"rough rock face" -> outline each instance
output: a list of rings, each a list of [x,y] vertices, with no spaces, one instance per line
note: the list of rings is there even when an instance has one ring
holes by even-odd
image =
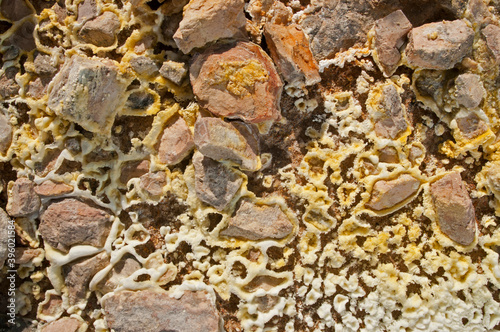
[[[120,26],[120,22],[116,14],[106,11],[101,15],[94,19],[86,22],[80,31],[79,35],[85,42],[93,44],[97,46],[103,47],[107,47],[113,45],[115,38]]]
[[[487,45],[488,48],[494,57],[497,63],[499,63],[500,61],[500,27],[497,26],[492,24],[488,24],[481,32],[484,37],[485,37]]]
[[[117,263],[113,267],[106,277],[99,283],[98,288],[104,293],[113,292],[119,285],[122,280],[128,277],[141,268],[141,264],[131,255],[127,254]]]
[[[26,178],[18,178],[15,182],[12,188],[12,192],[9,198],[7,206],[7,211],[11,216],[16,217],[22,217],[37,213],[40,208],[40,199],[35,191],[33,182]]]
[[[173,37],[177,45],[182,52],[188,53],[194,48],[199,48],[210,42],[223,38],[229,38],[241,33],[241,29],[245,26],[246,22],[245,16],[243,10],[245,4],[243,0],[192,0],[184,9],[183,17],[178,29]]]
[[[60,331],[69,332],[77,332],[82,324],[79,320],[74,318],[68,317],[64,317],[55,321],[54,321],[43,327],[42,326],[41,332],[62,332]]]
[[[140,161],[134,161],[126,163],[124,165],[121,170],[120,179],[120,181],[124,184],[126,184],[130,179],[139,177],[145,174],[149,171],[150,165],[150,161],[148,160],[144,160]]]
[[[42,183],[34,188],[35,192],[40,196],[45,197],[57,196],[62,195],[69,193],[73,191],[73,187],[70,186],[64,183],[58,183],[51,180],[47,180]]]
[[[12,67],[8,67],[5,71],[0,77],[0,95],[4,98],[10,97],[18,93],[20,87],[19,86],[15,79],[16,75],[18,72],[17,68]]]
[[[407,58],[410,65],[428,69],[435,69],[442,70],[451,69],[467,55],[471,52],[474,36],[474,31],[462,20],[456,20],[454,21],[446,21],[426,24],[417,28],[412,29],[409,35],[409,43],[406,49]]]
[[[97,7],[96,0],[85,0],[79,4],[78,9],[78,17],[77,21],[78,23],[82,23],[88,20],[92,19],[96,17],[98,12]]]
[[[157,73],[158,71],[158,67],[154,60],[146,56],[138,56],[131,59],[130,64],[136,73],[143,76],[151,76]]]
[[[27,5],[26,0],[4,0],[0,5],[0,13],[6,18],[14,22],[20,20],[25,17],[33,13],[32,9]]]
[[[182,161],[191,152],[194,147],[194,143],[193,136],[183,117],[179,117],[172,123],[167,125],[163,132],[158,150],[158,155],[159,161],[167,165],[174,165]]]
[[[299,25],[294,24],[286,26],[268,23],[264,26],[264,34],[273,59],[286,81],[291,82],[298,80],[304,80],[307,85],[312,85],[321,81],[316,61],[313,56],[309,47],[309,41]]]
[[[456,90],[456,99],[458,103],[468,108],[474,108],[478,106],[481,102],[485,96],[486,92],[480,79],[479,75],[467,73],[459,75],[455,80]]]
[[[255,123],[271,120],[278,120],[280,116],[279,104],[282,87],[282,83],[270,58],[258,45],[248,42],[239,42],[230,44],[217,45],[208,49],[203,53],[195,56],[190,68],[190,80],[193,87],[193,91],[201,105],[216,115],[232,118],[238,118],[248,122]]]
[[[156,196],[161,195],[163,188],[166,184],[166,177],[164,172],[157,172],[153,173],[149,173],[145,174],[140,177],[140,187],[151,195]]]
[[[104,244],[110,229],[111,223],[109,214],[102,210],[92,207],[87,204],[72,198],[70,198],[50,205],[41,216],[41,222],[39,228],[40,233],[45,241],[53,247],[67,253],[72,245],[90,245],[98,247],[102,247]]]
[[[387,85],[383,87],[382,98],[380,104],[383,113],[375,115],[374,119],[375,123],[375,132],[379,137],[395,139],[403,132],[407,129],[407,123],[405,118],[405,114],[400,97],[396,89],[393,85]]]
[[[162,76],[168,79],[178,85],[180,85],[186,76],[188,71],[185,63],[172,61],[168,60],[169,61],[165,61],[159,71]]]
[[[10,219],[6,212],[2,209],[0,207],[0,268],[3,268],[6,258],[7,260],[8,254],[8,227]]]
[[[62,69],[54,78],[49,89],[48,107],[61,117],[77,123],[90,132],[109,134],[119,106],[121,102],[120,98],[125,91],[126,86],[120,79],[118,69],[112,61],[87,58],[75,55],[65,63]]]
[[[374,210],[378,211],[390,208],[404,201],[416,192],[420,186],[420,181],[416,179],[412,176],[407,174],[403,174],[397,178],[389,181],[381,180],[377,181],[373,186],[372,195],[369,202],[364,205]]]
[[[227,228],[223,230],[220,234],[225,236],[236,237],[250,240],[275,239],[281,239],[289,235],[293,230],[293,226],[287,217],[278,206],[258,206],[247,201],[244,201],[236,212],[236,214],[230,220]]]
[[[11,144],[12,140],[12,127],[9,121],[9,118],[2,112],[0,112],[0,152],[1,154],[5,154],[9,148]]]
[[[180,299],[171,298],[166,292],[150,290],[136,291],[138,292],[124,291],[115,293],[111,296],[104,299],[103,304],[106,321],[111,329],[117,332],[135,332],[143,329],[147,326],[147,331],[154,332],[174,331],[181,332],[191,332],[196,331],[219,332],[219,314],[214,306],[207,296],[207,292],[201,291],[192,292],[186,290]]]
[[[476,225],[474,209],[472,202],[459,174],[460,173],[454,172],[446,175],[439,180],[431,184],[430,190],[438,217],[438,224],[442,232],[450,238],[462,245],[469,245],[474,241],[475,237]]]

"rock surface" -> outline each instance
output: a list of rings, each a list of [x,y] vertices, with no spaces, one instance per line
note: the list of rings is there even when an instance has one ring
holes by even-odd
[[[69,193],[73,191],[73,187],[68,185],[64,183],[61,183],[55,182],[51,180],[47,180],[45,181],[39,185],[35,186],[34,191],[40,196],[45,197],[58,196],[63,195]]]
[[[85,42],[90,43],[96,46],[103,47],[107,47],[111,46],[115,42],[115,38],[118,31],[120,27],[120,22],[116,14],[106,11],[101,15],[92,20],[86,22],[81,29],[79,35]]]
[[[481,81],[480,76],[475,74],[466,73],[460,75],[455,79],[456,91],[456,99],[458,103],[468,108],[473,108],[478,107],[481,102],[484,98],[486,94],[486,92]]]
[[[10,123],[9,119],[4,113],[0,111],[0,152],[1,154],[5,154],[8,150],[11,144],[12,140],[12,126]]]
[[[0,269],[3,268],[6,258],[7,260],[8,254],[8,235],[9,237],[8,231],[9,231],[8,227],[10,219],[6,212],[1,208],[0,209]]]
[[[136,73],[143,76],[152,76],[158,73],[158,67],[154,60],[146,56],[138,56],[136,57],[135,57],[130,60],[130,64]]]
[[[164,130],[160,142],[158,150],[158,158],[160,162],[169,165],[174,165],[180,162],[190,154],[195,145],[191,131],[182,117],[178,117],[173,123],[169,123]]]
[[[42,326],[41,332],[77,332],[82,324],[79,320],[74,318],[68,317],[63,317],[63,318],[56,320],[43,327]]]
[[[29,15],[34,14],[33,10],[29,7],[25,0],[3,0],[0,5],[0,12],[5,18],[14,22],[18,21],[25,17]]]
[[[210,42],[216,41],[222,38],[230,38],[241,33],[242,28],[246,25],[246,21],[243,9],[245,4],[243,0],[191,0],[188,5],[184,8],[183,18],[178,28],[173,37],[177,45],[181,51],[187,54],[193,49],[202,47]]]
[[[380,103],[381,113],[377,113],[374,115],[375,127],[375,133],[380,137],[385,138],[396,139],[400,134],[406,130],[408,126],[405,117],[405,111],[404,111],[401,99],[397,90],[393,85],[385,85],[382,90],[382,97]]]
[[[486,40],[487,46],[496,61],[496,63],[500,63],[500,27],[497,26],[492,24],[489,24],[481,31]]]
[[[153,173],[149,173],[145,174],[140,177],[140,187],[151,195],[154,196],[158,196],[162,194],[163,187],[167,184],[166,181],[166,177],[164,172],[157,172]]]
[[[459,173],[454,172],[446,175],[437,181],[431,184],[430,190],[438,218],[438,224],[442,232],[448,236],[452,240],[457,242],[462,245],[470,245],[475,239],[476,224],[474,208],[471,200]]]
[[[404,174],[395,179],[387,181],[385,180],[380,180],[375,183],[373,187],[370,200],[365,205],[370,208],[377,211],[388,209],[402,202],[417,192],[417,191],[420,186],[420,181],[408,174]]]
[[[98,286],[99,290],[103,293],[108,293],[114,291],[120,284],[122,280],[132,275],[136,271],[142,267],[140,263],[130,254],[127,254],[122,257],[120,261],[115,264],[111,270],[104,279],[100,282]]]
[[[8,202],[7,207],[7,211],[11,217],[24,217],[38,212],[41,204],[40,199],[36,193],[34,187],[34,183],[30,180],[26,178],[18,178],[14,183]]]
[[[265,205],[259,206],[245,200],[230,220],[227,228],[220,232],[220,235],[241,238],[249,240],[277,239],[281,239],[289,235],[293,230],[293,226],[289,219],[277,205],[269,206]]]
[[[4,73],[0,76],[0,94],[3,98],[7,98],[12,96],[18,93],[20,87],[16,81],[15,79],[16,75],[18,72],[17,68],[11,67],[7,68],[6,68]]]
[[[270,58],[258,45],[248,42],[238,42],[230,44],[216,45],[208,49],[203,53],[195,56],[190,68],[190,80],[193,87],[193,91],[201,105],[218,116],[241,119],[246,122],[257,123],[272,120],[277,120],[281,117],[279,105],[282,87],[282,83]]]
[[[139,161],[133,161],[124,163],[121,169],[120,180],[121,183],[126,184],[131,179],[140,177],[145,174],[149,172],[150,164],[150,160],[141,160]]]
[[[172,61],[168,60],[169,61],[165,61],[159,71],[162,76],[168,79],[178,85],[180,85],[186,76],[188,71],[185,63]]]
[[[458,127],[464,137],[470,139],[474,138],[482,134],[488,130],[488,125],[483,121],[476,115],[476,114],[472,113],[464,117],[458,117],[455,119]]]
[[[417,28],[412,29],[409,34],[409,41],[406,52],[408,63],[413,66],[428,69],[446,70],[452,68],[471,52],[474,38],[474,31],[462,20],[456,20],[454,21],[446,21],[426,24]]]
[[[50,205],[41,216],[41,222],[39,228],[40,233],[45,242],[49,244],[53,247],[67,253],[72,245],[90,245],[98,247],[102,247],[105,242],[111,226],[110,216],[107,212],[93,207],[76,199],[70,198]]]
[[[77,22],[80,23],[87,21],[96,17],[98,13],[97,7],[96,0],[85,0],[81,2],[80,3],[78,7],[78,17]]]

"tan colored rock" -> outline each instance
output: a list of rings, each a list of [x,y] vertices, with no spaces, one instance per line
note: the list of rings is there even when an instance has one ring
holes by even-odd
[[[168,60],[169,61],[165,61],[159,71],[162,76],[168,79],[178,85],[180,85],[186,76],[188,71],[185,63]]]
[[[3,0],[0,5],[0,12],[6,19],[10,20],[15,23],[16,22],[29,15],[34,14],[32,7],[27,4],[25,0]]]
[[[6,212],[1,208],[0,209],[0,269],[3,268],[5,262],[8,256],[8,244],[9,228],[8,228],[10,221],[10,219]],[[9,230],[13,232],[13,229]]]
[[[377,53],[378,64],[383,72],[388,76],[392,75],[396,69],[401,58],[400,48],[402,47],[405,41],[407,33],[411,30],[412,25],[401,10],[398,10],[376,21],[374,27],[374,36],[373,40],[375,49]]]
[[[111,270],[103,280],[99,283],[97,287],[101,293],[108,293],[114,291],[120,284],[122,280],[128,277],[138,270],[142,267],[140,263],[130,254],[126,254],[120,261],[115,264]]]
[[[446,21],[426,24],[410,31],[408,45],[406,49],[407,60],[410,65],[422,68],[444,70],[452,68],[471,52],[474,38],[474,31],[462,20],[456,20],[454,21]]]
[[[85,129],[92,132],[109,135],[116,114],[122,101],[126,85],[120,78],[117,66],[112,61],[95,58],[89,58],[75,55],[66,61],[63,67],[53,80],[49,89],[48,107],[58,115],[66,119],[77,123]]]
[[[85,0],[81,2],[80,3],[78,7],[78,15],[77,23],[80,23],[79,24],[94,18],[97,16],[98,12],[96,1],[97,0]]]
[[[259,169],[260,165],[259,160],[255,152],[242,134],[230,123],[225,122],[218,118],[199,117],[195,123],[194,136],[194,142],[198,150],[204,155],[210,158],[218,161],[227,160],[235,163],[245,170],[255,171]]]
[[[149,172],[150,164],[150,160],[141,160],[139,161],[132,161],[124,163],[121,169],[120,180],[121,183],[126,184],[131,179],[140,177],[145,174]]]
[[[271,295],[263,295],[265,296],[255,298],[257,302],[258,308],[258,310],[262,312],[269,312],[275,305],[279,303],[280,297]]]
[[[224,236],[241,238],[249,240],[281,239],[289,235],[293,230],[293,225],[287,217],[277,205],[269,206],[267,205],[259,206],[247,201],[244,201],[230,220],[227,228],[219,233]]]
[[[474,23],[481,25],[485,24],[488,22],[490,22],[493,15],[489,12],[488,7],[484,1],[482,0],[469,0],[468,4],[469,20]]]
[[[45,75],[52,75],[56,73],[58,68],[51,63],[51,57],[48,55],[39,54],[35,59],[34,62],[34,69],[35,73],[42,76]]]
[[[146,56],[139,56],[135,57],[130,60],[130,64],[131,66],[137,74],[144,76],[152,76],[158,73],[158,67],[154,60]]]
[[[183,18],[178,28],[173,37],[175,42],[181,51],[188,54],[192,49],[202,47],[208,43],[224,38],[230,38],[236,35],[240,34],[246,23],[246,19],[243,11],[245,2],[242,0],[191,0],[188,5],[184,7]]]
[[[16,81],[15,78],[18,72],[18,69],[14,67],[10,67],[5,70],[5,71],[0,77],[0,95],[4,98],[12,97],[18,93],[20,87]]]
[[[479,75],[475,74],[466,73],[460,75],[455,79],[456,91],[456,99],[458,103],[468,108],[473,108],[478,107],[481,102],[484,98],[486,94],[486,92],[484,88]]]
[[[274,61],[286,81],[291,82],[299,80],[304,80],[306,85],[313,85],[321,81],[318,64],[314,58],[310,49],[308,40],[301,27],[297,24],[293,24],[286,26],[268,23],[264,27],[264,33],[269,50]]]
[[[474,113],[470,113],[470,114],[464,117],[460,117],[456,118],[457,125],[460,130],[462,134],[465,138],[470,139],[474,138],[482,134],[488,130],[488,125],[483,121]]]
[[[64,317],[60,319],[55,321],[54,321],[43,327],[42,326],[41,332],[77,332],[82,324],[79,320],[74,318],[68,317]]]
[[[46,197],[50,197],[63,195],[69,193],[73,191],[73,187],[68,185],[64,183],[55,182],[51,180],[47,180],[45,181],[39,185],[35,186],[35,191],[39,196]]]
[[[407,129],[408,125],[406,121],[405,113],[400,96],[395,87],[391,84],[383,87],[382,94],[382,98],[380,102],[381,113],[376,113],[374,117],[375,127],[375,132],[379,137],[386,138],[395,139]]]
[[[393,207],[402,202],[417,192],[420,186],[420,181],[416,179],[412,176],[407,174],[403,174],[393,180],[385,181],[387,180],[380,180],[375,183],[372,190],[370,201],[365,204],[368,208],[378,211],[387,209]]]
[[[111,12],[107,11],[101,15],[92,20],[86,22],[80,30],[79,35],[85,42],[90,43],[97,46],[104,47],[108,47],[113,45],[115,41],[115,38],[120,27],[120,21],[117,15]]]
[[[178,117],[171,123],[167,125],[163,132],[158,149],[158,158],[160,162],[169,165],[174,165],[180,162],[190,154],[195,145],[194,144],[193,136],[183,117]]]
[[[391,147],[385,147],[379,151],[379,162],[390,163],[399,163],[399,158],[398,153],[395,148]]]
[[[121,291],[103,299],[103,305],[106,321],[111,330],[118,332],[135,332],[143,330],[147,326],[147,332],[163,332],[167,331],[186,332],[202,331],[207,332],[219,332],[219,313],[205,291],[185,291],[181,298],[177,299],[170,297],[165,291],[145,290],[135,292],[129,291]]]
[[[106,212],[75,199],[69,198],[59,202],[51,204],[42,215],[39,231],[44,241],[53,247],[67,253],[72,245],[89,245],[97,247],[103,247],[110,230],[111,224],[111,220],[110,215]]]
[[[38,213],[41,204],[40,199],[36,193],[34,189],[34,183],[30,180],[26,178],[18,178],[14,183],[11,191],[6,209],[10,216],[15,217],[23,217],[28,216],[32,214]]]
[[[205,156],[198,152],[194,153],[192,161],[195,169],[195,188],[197,196],[201,201],[214,207],[220,211],[225,209],[241,186],[243,179],[233,170],[227,166]]]
[[[190,80],[193,87],[193,91],[202,107],[219,116],[231,118],[237,118],[247,122],[254,123],[280,119],[281,115],[279,106],[282,87],[282,83],[270,58],[258,45],[248,42],[237,42],[230,44],[216,45],[208,49],[203,53],[195,56],[190,68]]]
[[[11,144],[12,140],[12,126],[9,119],[4,113],[0,111],[0,152],[1,154],[5,154],[8,150]]]
[[[145,174],[140,177],[140,187],[151,195],[154,196],[158,196],[162,194],[163,188],[166,184],[166,177],[164,172],[156,172],[154,173],[149,173]]]
[[[63,301],[61,296],[56,294],[49,293],[45,299],[44,303],[40,305],[40,310],[43,315],[48,316],[54,316],[58,317],[64,311],[63,306]]]
[[[481,31],[483,36],[485,37],[487,46],[496,61],[496,63],[500,63],[500,27],[497,26],[492,24],[489,24]]]
[[[15,250],[15,264],[27,264],[31,262],[36,258],[39,257],[43,257],[44,253],[43,249],[38,248],[36,249],[31,248],[27,247],[16,247]]]

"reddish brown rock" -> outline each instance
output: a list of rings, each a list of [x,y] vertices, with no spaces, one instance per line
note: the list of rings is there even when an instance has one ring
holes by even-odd
[[[311,52],[308,40],[306,36],[299,25],[293,24],[286,26],[268,23],[264,27],[264,34],[272,57],[282,75],[286,81],[291,82],[299,80],[304,80],[307,85],[313,85],[321,81],[318,65]]]
[[[180,85],[186,76],[187,74],[187,65],[181,62],[176,62],[168,60],[169,61],[165,61],[159,71],[162,76],[168,79],[178,85]]]
[[[74,318],[68,317],[64,317],[60,319],[55,321],[54,321],[43,327],[42,326],[41,332],[77,332],[82,324],[79,320]]]
[[[474,31],[462,20],[456,20],[454,21],[446,21],[426,24],[417,28],[412,29],[409,35],[409,43],[406,49],[407,60],[410,65],[422,68],[444,70],[452,68],[471,52],[474,38]]]
[[[79,4],[78,9],[78,17],[77,21],[78,23],[82,23],[88,20],[92,19],[96,17],[98,12],[97,7],[96,0],[85,0]]]
[[[378,211],[390,208],[402,202],[417,192],[420,186],[420,181],[416,179],[412,176],[407,174],[404,174],[395,179],[387,181],[385,180],[380,180],[375,183],[372,190],[370,201],[365,204],[368,208]]]
[[[47,180],[35,187],[35,191],[39,196],[46,197],[58,196],[63,195],[69,193],[73,191],[73,187],[68,185],[64,183],[55,182],[51,180]]]
[[[131,179],[140,177],[145,174],[149,172],[150,164],[150,160],[141,160],[139,161],[132,161],[124,163],[121,169],[120,180],[121,183],[126,184]]]
[[[5,71],[0,77],[0,95],[4,98],[12,97],[18,93],[20,87],[16,81],[15,78],[18,72],[18,69],[14,67],[10,67],[5,70]]]
[[[140,177],[140,187],[151,195],[154,196],[158,196],[162,194],[163,188],[166,184],[166,177],[164,172],[156,172],[154,173],[149,173],[145,174]]]
[[[200,152],[195,152],[192,160],[195,170],[195,188],[197,196],[201,201],[214,207],[220,211],[225,209],[241,186],[243,179],[233,170],[227,166],[220,163],[214,160],[204,156]]]
[[[63,307],[63,301],[61,296],[56,294],[48,294],[44,302],[41,306],[40,310],[43,315],[48,316],[57,316],[61,314],[63,310],[62,305]]]
[[[53,247],[67,253],[72,245],[89,245],[102,248],[110,231],[111,221],[110,215],[106,212],[75,199],[71,198],[50,205],[41,216],[41,222],[39,227],[39,231],[44,241]]]
[[[466,138],[471,139],[476,137],[482,134],[488,130],[488,125],[483,121],[474,113],[470,113],[470,114],[464,117],[460,117],[456,118],[457,125],[462,134]]]
[[[220,232],[220,235],[241,238],[249,240],[277,239],[281,239],[289,235],[293,230],[293,225],[279,207],[275,205],[271,206],[265,205],[259,206],[247,201],[244,201],[230,220],[227,228]]]
[[[431,184],[430,190],[438,218],[438,224],[442,232],[450,238],[462,245],[469,245],[474,241],[475,235],[476,225],[474,208],[471,200],[459,173],[455,172],[446,175],[437,181]]]
[[[0,110],[0,152],[1,154],[5,154],[8,150],[11,144],[12,140],[12,132],[13,132],[9,117],[7,116]]]
[[[87,21],[81,29],[79,35],[85,42],[90,43],[97,46],[104,47],[108,47],[114,44],[116,35],[120,27],[120,22],[117,15],[111,12],[107,11],[101,15],[90,21]]]
[[[34,189],[34,185],[32,181],[26,178],[18,178],[14,183],[9,198],[7,206],[7,211],[11,217],[24,217],[28,216],[32,214],[38,213],[41,204],[40,199],[36,193]]]
[[[105,313],[105,318],[110,328],[117,332],[136,332],[144,329],[146,325],[149,332],[162,332],[166,331],[187,332],[199,331],[210,332],[219,332],[219,313],[205,291],[185,291],[181,298],[177,299],[170,297],[165,291],[145,290],[135,292],[129,291],[119,292],[103,299],[103,306]]]
[[[456,91],[456,99],[458,103],[468,108],[474,108],[478,106],[481,102],[485,96],[486,92],[481,81],[480,76],[475,74],[466,73],[460,75],[455,79]]]
[[[395,139],[408,128],[406,120],[405,113],[400,96],[395,87],[391,84],[383,87],[382,96],[380,103],[381,112],[377,112],[374,116],[373,119],[375,123],[375,132],[379,137],[386,138]]]
[[[199,151],[204,155],[210,158],[218,161],[227,160],[235,163],[243,169],[253,171],[257,170],[260,166],[258,158],[255,152],[242,134],[230,123],[225,122],[218,118],[199,117],[195,124],[194,135],[194,142]]]
[[[198,48],[222,38],[230,38],[236,35],[240,34],[246,23],[246,19],[243,10],[245,4],[243,0],[191,0],[188,5],[184,7],[183,18],[178,28],[173,37],[175,42],[181,51],[188,54],[193,48]]]
[[[376,21],[374,27],[374,38],[373,36],[374,47],[377,53],[378,64],[383,72],[388,76],[392,75],[396,69],[401,58],[400,48],[402,47],[407,34],[411,30],[412,25],[401,10],[397,10],[383,18]]]
[[[33,9],[27,4],[26,0],[3,0],[0,5],[0,12],[6,19],[10,20],[15,23],[25,17],[34,13]]]
[[[16,247],[15,250],[15,264],[27,264],[33,261],[33,259],[37,258],[38,257],[42,257],[44,254],[43,250],[39,248],[35,249],[27,247]]]
[[[193,136],[183,117],[177,117],[174,121],[167,125],[163,132],[158,149],[158,158],[160,162],[169,165],[174,165],[180,162],[187,157],[194,147],[194,143]]]
[[[488,24],[483,30],[482,28],[482,35],[485,37],[488,49],[489,49],[497,63],[500,63],[500,27],[497,26],[492,24]]]
[[[258,45],[248,42],[239,42],[230,44],[217,45],[208,49],[203,53],[195,56],[190,68],[190,78],[194,93],[198,99],[200,105],[217,115],[230,118],[237,118],[247,122],[256,123],[272,120],[277,120],[281,117],[279,106],[282,87],[282,83],[270,58]]]

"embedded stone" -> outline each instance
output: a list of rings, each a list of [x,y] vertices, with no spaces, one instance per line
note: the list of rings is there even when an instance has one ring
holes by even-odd
[[[230,44],[216,45],[208,49],[204,53],[196,55],[190,67],[190,78],[193,90],[201,106],[206,108],[211,112],[219,116],[230,118],[237,118],[247,122],[254,123],[280,119],[281,115],[279,106],[282,87],[282,82],[269,56],[256,44],[242,41]]]
[[[3,268],[6,258],[7,260],[8,254],[8,235],[9,230],[8,228],[10,221],[10,219],[6,212],[1,208],[0,209],[0,269]]]
[[[407,130],[408,127],[405,116],[405,112],[402,103],[401,98],[395,87],[391,84],[390,84],[383,87],[382,94],[382,98],[380,102],[380,112],[377,112],[374,116],[375,128],[375,132],[379,137],[386,138],[395,139],[402,133]]]
[[[109,11],[106,11],[101,15],[92,20],[86,22],[80,30],[79,35],[85,42],[90,43],[96,46],[103,47],[108,47],[114,44],[116,35],[120,27],[120,21],[117,15]]]
[[[51,75],[56,73],[58,68],[51,63],[51,58],[49,55],[45,55],[39,54],[34,60],[34,70],[36,74],[41,75]]]
[[[4,98],[12,97],[18,93],[20,87],[16,81],[15,78],[18,72],[18,69],[14,67],[10,67],[5,70],[5,71],[0,77],[0,95]]]
[[[0,111],[0,152],[1,154],[5,154],[8,150],[11,144],[12,140],[12,126],[10,123],[9,119],[4,113]]]
[[[473,108],[478,107],[481,102],[485,96],[486,92],[484,88],[479,75],[467,73],[459,75],[455,80],[456,90],[456,99],[458,103],[468,108]]]
[[[264,25],[264,33],[272,58],[286,81],[291,82],[299,80],[304,80],[306,85],[313,85],[321,81],[318,65],[311,52],[308,39],[299,25],[293,24],[287,26],[269,23]]]
[[[179,27],[173,36],[174,41],[181,51],[188,54],[192,49],[202,47],[208,43],[224,38],[230,38],[242,33],[241,31],[247,22],[243,10],[245,4],[243,0],[191,0],[188,5],[184,7],[183,18],[179,25]]]
[[[158,67],[156,63],[150,58],[146,56],[137,56],[139,57],[135,57],[130,60],[130,64],[136,73],[143,76],[150,76],[155,75],[158,71]]]
[[[149,173],[145,174],[140,177],[140,187],[151,195],[154,196],[160,196],[163,192],[163,188],[166,184],[166,177],[164,172],[156,172],[154,173]]]
[[[229,167],[203,155],[199,152],[195,152],[192,160],[195,170],[195,190],[198,198],[205,203],[215,207],[219,211],[224,210],[231,201],[236,193],[239,189],[243,181],[242,177]]]
[[[474,240],[476,227],[475,222],[475,212],[472,202],[459,173],[454,172],[446,175],[437,181],[431,184],[430,189],[431,194],[437,214],[438,224],[441,231],[451,239],[462,245],[470,245]]]
[[[485,37],[487,46],[490,51],[494,57],[496,61],[496,63],[500,63],[500,27],[497,26],[492,24],[489,24],[481,31],[483,36]]]
[[[77,123],[86,130],[96,133],[109,135],[117,112],[123,101],[123,95],[126,89],[126,84],[120,78],[118,68],[113,61],[74,55],[66,62],[61,70],[54,78],[49,89],[48,107],[58,115],[66,119]]]
[[[145,174],[149,172],[150,164],[150,160],[141,160],[139,161],[132,161],[124,163],[121,169],[120,180],[121,183],[126,184],[131,179],[140,177]]]
[[[397,10],[383,18],[376,21],[374,27],[374,35],[373,39],[377,63],[382,71],[388,76],[392,75],[398,66],[401,56],[400,49],[403,45],[407,34],[411,29],[412,25],[401,10]]]
[[[35,23],[31,20],[23,20],[23,22],[19,25],[17,27],[7,39],[3,43],[4,46],[11,46],[11,45],[28,52],[36,48],[36,45],[34,37]]]
[[[14,183],[11,191],[6,209],[10,216],[15,217],[25,217],[38,212],[41,204],[40,199],[36,193],[34,189],[34,183],[30,180],[26,178],[18,178]]]
[[[456,118],[457,125],[462,134],[465,138],[470,139],[474,138],[482,134],[488,130],[488,125],[483,121],[474,113],[470,113],[470,114],[464,117],[460,117]]]
[[[416,179],[412,176],[407,174],[403,174],[393,180],[385,181],[387,180],[379,180],[373,185],[370,201],[365,204],[368,208],[378,211],[393,207],[399,204],[417,192],[420,186],[420,181]]]
[[[56,294],[48,294],[44,302],[40,307],[40,311],[43,315],[48,316],[57,316],[61,314],[64,310],[63,307],[63,301],[61,296]]]
[[[245,170],[255,171],[260,168],[260,162],[255,152],[242,134],[230,123],[225,122],[218,118],[201,117],[196,120],[194,131],[194,142],[198,150],[204,155],[210,158],[218,161],[227,160],[235,163]]]
[[[386,148],[382,148],[379,152],[379,162],[390,163],[399,163],[399,158],[398,153],[396,149],[392,147],[384,147]]]
[[[120,261],[115,264],[111,270],[103,280],[97,286],[100,291],[104,293],[108,293],[114,291],[120,284],[122,280],[128,277],[138,270],[142,267],[140,263],[130,254],[126,254]]]
[[[51,180],[47,180],[45,181],[39,185],[35,186],[34,190],[39,196],[46,197],[50,197],[63,195],[69,193],[73,191],[73,187],[64,183],[56,182],[55,182]]]
[[[485,24],[486,22],[491,21],[492,15],[493,14],[489,12],[488,7],[484,1],[482,0],[469,0],[468,5],[468,12],[470,13],[469,20],[474,23],[481,25]]]
[[[34,14],[34,12],[30,6],[26,2],[26,0],[3,0],[0,5],[0,11],[3,16],[7,19],[13,21],[11,22],[16,22],[29,15]]]
[[[74,318],[68,317],[64,317],[55,321],[54,321],[43,327],[42,326],[41,332],[62,332],[60,331],[69,332],[75,332],[79,331],[80,327],[82,324],[79,320]]]
[[[42,215],[39,231],[44,241],[56,249],[67,253],[72,245],[89,245],[97,247],[103,247],[110,230],[111,224],[111,219],[109,214],[103,210],[91,206],[76,199],[70,198],[59,202],[51,204]]]
[[[167,331],[186,332],[200,331],[209,332],[219,332],[219,314],[215,306],[210,299],[206,291],[184,291],[183,295],[178,299],[171,297],[163,290],[157,290],[148,289],[137,291],[121,291],[104,298],[102,302],[106,321],[110,329],[118,332],[134,332],[142,330],[147,326],[147,332],[163,332]]]
[[[162,76],[168,79],[178,85],[180,85],[186,76],[188,71],[185,63],[168,60],[169,61],[165,61],[159,71]]]
[[[79,4],[78,9],[78,16],[77,23],[81,24],[82,23],[86,21],[94,18],[97,16],[98,12],[96,1],[97,0],[85,0]]]
[[[166,126],[161,137],[158,150],[158,158],[160,162],[169,165],[174,165],[180,162],[187,157],[195,146],[192,133],[184,119],[179,117]]]
[[[258,206],[248,201],[244,201],[230,220],[227,228],[220,232],[221,235],[240,238],[248,240],[281,239],[289,235],[293,230],[293,226],[289,219],[277,205],[270,206],[266,205]]]
[[[457,20],[453,21],[448,21],[429,23],[411,30],[409,34],[409,41],[406,52],[408,63],[413,66],[422,68],[444,70],[452,68],[471,52],[474,38],[474,31],[462,20]]]
[[[42,258],[44,254],[44,250],[39,248],[35,249],[27,247],[16,247],[15,250],[15,264],[24,265],[22,264],[27,264],[31,262],[36,258],[40,257]]]

